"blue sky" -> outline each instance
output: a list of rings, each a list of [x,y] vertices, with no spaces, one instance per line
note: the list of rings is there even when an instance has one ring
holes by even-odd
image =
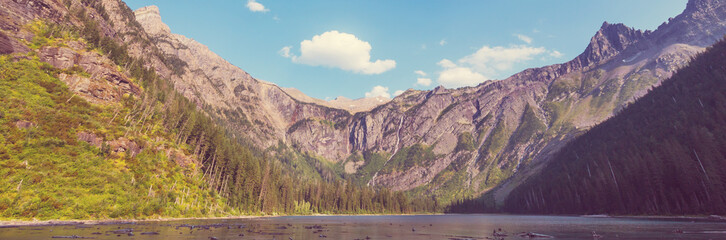
[[[322,99],[332,99],[338,96],[357,98],[368,96],[395,96],[396,91],[409,89],[431,89],[441,84],[449,88],[473,85],[490,79],[503,79],[524,69],[569,61],[583,51],[603,22],[622,23],[637,29],[651,30],[685,10],[686,0],[618,0],[596,1],[569,0],[553,1],[529,0],[503,1],[466,0],[448,1],[398,0],[394,1],[372,0],[335,1],[331,0],[284,1],[274,0],[218,0],[196,1],[164,0],[124,0],[133,9],[156,4],[160,9],[163,21],[168,24],[173,32],[195,39],[233,64],[250,73],[253,77],[278,84],[283,87],[294,87],[311,96]]]

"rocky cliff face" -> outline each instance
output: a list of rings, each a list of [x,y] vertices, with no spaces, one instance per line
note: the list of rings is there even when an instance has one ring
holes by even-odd
[[[75,40],[58,40],[59,42],[35,49],[28,48],[26,43],[32,43],[36,28],[42,27],[39,22],[33,22],[40,19],[53,23],[68,25],[81,26],[81,22],[73,16],[70,9],[75,6],[80,9],[81,3],[70,1],[68,6],[54,1],[22,0],[2,0],[0,10],[0,54],[33,52],[41,60],[65,72],[59,74],[58,78],[67,84],[77,95],[95,103],[108,103],[120,101],[123,95],[139,96],[141,91],[137,84],[124,73],[115,67],[112,61],[103,55],[89,50],[84,42]],[[87,9],[91,12],[91,16],[95,16],[101,23],[101,27],[110,36],[114,36],[115,32],[109,30],[109,21],[103,20],[93,7]]]
[[[304,129],[312,124],[321,124],[322,120],[333,121],[351,116],[347,111],[328,107],[298,100],[276,85],[255,79],[241,69],[231,64],[201,44],[184,36],[171,33],[168,26],[161,21],[159,10],[155,5],[135,10],[136,19],[146,31],[152,41],[168,59],[172,60],[172,77],[178,90],[232,130],[247,139],[260,148],[266,148],[274,145],[279,141],[288,142],[290,129]],[[337,145],[327,146],[336,141],[330,136],[343,134],[335,133],[336,129],[324,129],[313,133],[316,141],[301,140],[300,148],[307,151],[317,150],[318,154],[328,159],[340,159],[346,156],[346,148]],[[302,94],[299,98],[313,99]]]

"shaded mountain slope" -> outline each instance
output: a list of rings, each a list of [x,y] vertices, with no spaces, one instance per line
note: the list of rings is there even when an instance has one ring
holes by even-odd
[[[507,199],[503,209],[510,212],[527,213],[572,214],[721,214],[726,213],[726,167],[726,106],[726,41],[722,40],[692,60],[688,67],[678,70],[672,77],[612,118],[598,125],[573,141],[554,155],[551,163],[538,174],[528,179],[525,184],[513,190]]]

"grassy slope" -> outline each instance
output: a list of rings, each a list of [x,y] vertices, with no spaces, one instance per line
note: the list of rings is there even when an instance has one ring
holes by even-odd
[[[0,218],[27,219],[84,219],[206,216],[221,215],[225,205],[214,191],[205,190],[203,182],[194,165],[183,168],[167,158],[166,150],[185,151],[189,146],[174,144],[174,136],[162,130],[161,119],[155,115],[144,126],[149,131],[141,131],[140,127],[127,127],[122,117],[114,117],[116,112],[122,116],[128,114],[136,100],[127,96],[123,102],[106,105],[98,105],[90,103],[70,92],[67,86],[55,77],[62,71],[36,59],[32,51],[27,57],[6,55],[0,56],[0,175],[6,176],[0,179]],[[125,136],[145,149],[135,158],[124,154],[113,154],[106,147],[98,148],[77,139],[78,132],[93,133],[107,140],[114,140]],[[47,41],[40,37],[29,45],[33,50],[60,40]],[[15,126],[18,121],[32,122],[34,126],[22,129]]]

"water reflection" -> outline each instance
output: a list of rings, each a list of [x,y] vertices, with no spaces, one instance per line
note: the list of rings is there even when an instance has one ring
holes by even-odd
[[[689,220],[664,220],[545,216],[485,215],[414,215],[410,216],[302,216],[212,220],[190,220],[89,225],[36,226],[14,227],[0,227],[0,239],[16,239],[20,240],[62,238],[123,239],[311,239],[533,239],[545,239],[550,237],[557,239],[726,239],[726,224],[719,222],[693,222]]]

